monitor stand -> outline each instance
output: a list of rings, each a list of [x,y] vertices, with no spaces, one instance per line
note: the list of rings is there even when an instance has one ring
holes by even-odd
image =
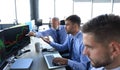
[[[21,58],[19,59],[18,59],[11,65],[10,70],[29,70],[31,65],[33,61],[33,59],[29,58]]]

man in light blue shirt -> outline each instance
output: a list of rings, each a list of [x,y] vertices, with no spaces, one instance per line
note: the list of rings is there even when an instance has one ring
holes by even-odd
[[[120,70],[120,16],[111,14],[106,14],[104,15],[100,15],[92,19],[83,25],[82,29],[83,35],[83,42],[85,46],[84,52],[82,52],[90,58],[90,61],[93,67],[97,68],[99,69],[92,69],[95,70]],[[103,68],[100,68],[101,67]]]
[[[81,21],[79,16],[75,15],[73,15],[69,16],[66,20],[66,30],[69,35],[68,36],[65,42],[63,43],[65,44],[60,44],[53,42],[52,43],[49,39],[43,38],[44,41],[48,43],[53,47],[59,51],[63,51],[67,49],[69,50],[70,55],[70,59],[62,58],[56,58],[52,61],[54,62],[62,65],[68,65],[71,69],[72,70],[86,70],[90,69],[87,67],[90,65],[87,65],[89,61],[87,57],[82,53],[84,48],[83,41],[83,37],[81,32],[80,31],[80,25]]]
[[[45,31],[39,32],[33,33],[35,32],[30,32],[29,35],[31,36],[42,37],[47,36],[51,36],[52,37],[54,42],[61,44],[63,44],[67,36],[66,29],[65,31],[65,26],[64,25],[60,25],[59,19],[57,17],[53,17],[55,18],[52,18],[51,28]]]

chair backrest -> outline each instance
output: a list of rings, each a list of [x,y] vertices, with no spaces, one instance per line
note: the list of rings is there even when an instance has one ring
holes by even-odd
[[[61,20],[60,23],[60,25],[65,25],[65,20]]]

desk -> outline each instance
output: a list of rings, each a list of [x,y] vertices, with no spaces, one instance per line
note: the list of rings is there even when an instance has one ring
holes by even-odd
[[[32,58],[33,60],[33,62],[31,66],[30,70],[48,70],[47,65],[43,57],[42,52],[37,53],[35,50],[35,46],[33,45],[37,42],[40,42],[42,44],[43,48],[48,47],[46,48],[51,48],[47,43],[43,42],[44,41],[39,38],[31,37],[31,44],[30,44],[23,49],[30,49],[31,51],[32,52],[28,52],[23,54],[18,58]],[[61,67],[63,68],[53,69],[56,70],[66,70],[65,67]],[[6,70],[9,70],[9,65],[7,69],[6,67]]]

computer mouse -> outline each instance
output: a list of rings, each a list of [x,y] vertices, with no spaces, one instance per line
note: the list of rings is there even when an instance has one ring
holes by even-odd
[[[54,52],[56,50],[54,48],[50,48],[46,50],[49,52]]]
[[[43,48],[45,49],[42,49],[42,52],[47,52],[47,48]]]

